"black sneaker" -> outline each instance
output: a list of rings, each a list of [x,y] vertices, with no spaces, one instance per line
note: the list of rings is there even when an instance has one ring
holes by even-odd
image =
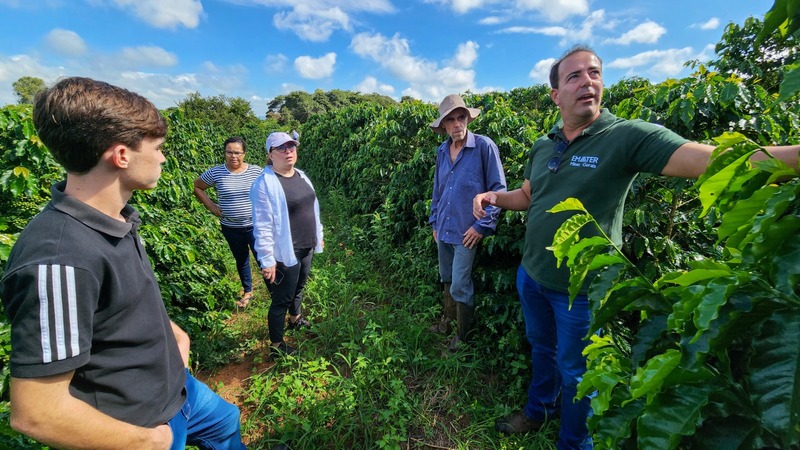
[[[284,341],[283,341],[276,346],[270,346],[270,356],[274,358],[275,357],[285,356],[290,355],[296,353],[297,349],[289,345]]]
[[[311,327],[311,323],[303,317],[301,315],[295,322],[289,321],[287,328],[287,330],[297,330],[305,328],[309,328]]]

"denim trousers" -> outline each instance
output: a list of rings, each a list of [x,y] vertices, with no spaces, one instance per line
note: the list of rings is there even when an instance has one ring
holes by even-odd
[[[184,450],[187,444],[196,446],[202,449],[221,450],[241,450],[246,448],[241,438],[239,409],[234,405],[226,401],[204,384],[194,378],[186,369],[187,378],[186,383],[187,398],[182,408],[169,422],[173,435],[171,450]]]
[[[222,233],[225,238],[234,257],[239,278],[244,292],[252,292],[252,280],[249,255],[252,250],[255,258],[255,240],[252,226],[246,227],[230,227],[223,225],[221,227]]]
[[[591,413],[590,397],[584,397],[576,402],[577,386],[586,370],[586,360],[582,353],[588,342],[586,338],[589,329],[591,316],[587,295],[578,295],[569,308],[569,294],[545,288],[529,277],[526,271],[520,266],[517,273],[517,285],[526,327],[526,337],[531,346],[532,376],[528,391],[528,399],[523,412],[531,418],[541,421],[560,415],[561,423],[557,448],[561,450],[572,449],[584,450],[594,448],[588,431],[587,421]]]
[[[472,277],[472,271],[474,262],[478,247],[477,245],[470,249],[461,244],[453,244],[445,243],[439,240],[437,245],[438,249],[438,257],[440,278],[443,283],[451,283],[450,292],[454,300],[467,305],[471,307],[474,306],[474,287]]]
[[[312,248],[294,250],[298,263],[288,268],[283,262],[277,262],[275,283],[265,282],[270,293],[271,302],[267,317],[269,334],[271,343],[278,343],[283,341],[287,311],[292,316],[301,315],[303,291],[309,276],[314,253]]]

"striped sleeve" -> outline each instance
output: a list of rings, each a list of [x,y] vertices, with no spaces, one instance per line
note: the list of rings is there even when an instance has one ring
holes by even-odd
[[[85,271],[67,265],[51,264],[40,264],[22,268],[6,277],[3,288],[8,289],[11,294],[7,304],[7,313],[12,324],[12,350],[10,367],[12,376],[26,378],[53,375],[76,369],[88,361],[91,344],[93,316],[98,304],[99,285],[96,279]]]
[[[215,166],[210,168],[201,174],[199,178],[205,183],[210,186],[215,186],[218,178],[220,175],[220,166]]]

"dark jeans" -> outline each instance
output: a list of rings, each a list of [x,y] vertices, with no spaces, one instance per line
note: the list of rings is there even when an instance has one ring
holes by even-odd
[[[313,255],[313,248],[295,250],[295,255],[299,264],[289,267],[277,261],[276,283],[265,282],[271,296],[271,303],[268,314],[269,337],[272,343],[277,343],[283,341],[286,316],[287,311],[292,316],[300,315],[303,290],[309,276]]]
[[[244,293],[252,291],[252,283],[249,253],[252,251],[255,258],[256,256],[254,247],[255,241],[252,226],[246,227],[229,227],[221,224],[222,233],[229,245],[231,251],[235,259],[237,270]]]
[[[517,283],[526,329],[526,337],[531,346],[531,355],[533,372],[528,391],[528,400],[524,410],[526,416],[542,421],[560,414],[561,421],[557,450],[590,450],[594,447],[588,430],[587,423],[592,411],[589,396],[576,401],[577,387],[586,370],[586,358],[582,353],[589,341],[586,336],[590,327],[591,314],[587,296],[582,294],[577,295],[570,309],[569,294],[549,289],[539,284],[520,266],[517,273]]]

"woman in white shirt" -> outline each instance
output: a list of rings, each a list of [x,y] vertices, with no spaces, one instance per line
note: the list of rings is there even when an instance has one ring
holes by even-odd
[[[301,305],[304,287],[308,278],[314,253],[321,253],[323,246],[323,235],[318,202],[313,186],[305,173],[295,167],[299,142],[285,132],[272,132],[266,142],[269,164],[262,172],[251,188],[250,197],[252,205],[256,255],[261,271],[271,296],[271,303],[268,315],[269,335],[273,351],[289,355],[297,350],[284,341],[285,322],[287,311],[289,315],[288,329],[308,328],[310,324],[302,315]]]

